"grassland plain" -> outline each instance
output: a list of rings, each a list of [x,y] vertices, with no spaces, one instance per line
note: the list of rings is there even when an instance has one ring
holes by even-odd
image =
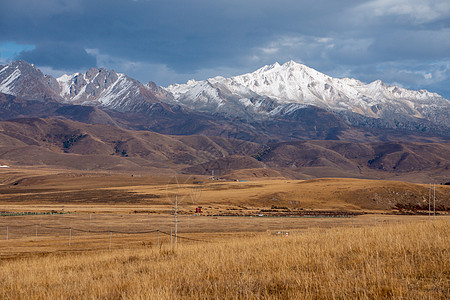
[[[359,227],[312,228],[306,231],[293,231],[288,238],[263,232],[247,238],[221,238],[208,243],[181,244],[171,249],[168,244],[149,248],[57,254],[2,260],[0,264],[0,298],[5,299],[255,299],[344,299],[352,298],[367,299],[391,298],[396,299],[448,299],[450,292],[449,218],[445,216],[434,219],[398,224],[375,225]]]
[[[213,181],[207,178],[182,175],[177,178],[178,182],[174,181],[172,176],[160,176],[123,173],[69,172],[65,170],[42,170],[19,168],[8,170],[2,170],[0,181],[0,210],[21,210],[23,205],[47,205],[46,209],[53,205],[54,209],[59,209],[63,206],[78,205],[78,210],[74,207],[72,211],[86,210],[87,206],[102,205],[109,208],[121,206],[129,206],[131,210],[148,211],[166,211],[173,206],[175,195],[179,196],[181,209],[194,210],[197,205],[206,206],[208,212],[215,215],[220,210],[234,209],[236,213],[247,214],[245,207],[251,210],[272,208],[272,206],[285,207],[292,209],[315,209],[389,212],[398,204],[407,209],[424,210],[428,209],[429,190],[427,184],[418,184],[396,181],[341,178],[327,178],[303,181],[299,180],[274,179],[270,180],[251,180],[247,182]],[[450,206],[450,186],[436,185],[436,204],[439,211],[447,211]]]

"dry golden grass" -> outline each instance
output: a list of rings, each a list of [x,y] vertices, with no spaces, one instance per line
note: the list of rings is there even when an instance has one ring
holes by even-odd
[[[28,256],[32,255],[62,251],[66,252],[100,250],[109,249],[110,231],[112,234],[111,249],[125,248],[130,249],[146,247],[153,247],[162,242],[166,244],[170,242],[170,231],[174,229],[174,216],[169,214],[122,214],[117,212],[88,214],[82,213],[63,215],[54,215],[16,216],[0,217],[0,258]],[[427,216],[369,215],[363,215],[352,217],[227,217],[178,215],[178,234],[189,239],[181,239],[182,243],[189,243],[191,239],[207,241],[212,241],[225,236],[249,236],[262,232],[274,232],[286,230],[293,231],[307,231],[311,229],[339,227],[359,227],[376,224],[380,225],[384,224],[418,222],[427,220]]]
[[[59,216],[0,217],[0,299],[80,299],[117,298],[138,299],[283,298],[302,299],[333,298],[367,298],[430,299],[449,298],[450,281],[449,254],[449,218],[443,215],[429,221],[426,216],[363,215],[351,218],[238,217],[192,216],[193,210],[199,205],[203,206],[204,215],[225,214],[258,215],[260,210],[278,206],[288,207],[291,211],[312,210],[333,210],[389,212],[396,202],[423,204],[428,194],[427,186],[393,181],[342,179],[326,179],[307,181],[283,180],[264,180],[244,182],[219,182],[198,178],[204,184],[193,184],[194,177],[179,177],[177,184],[171,176],[133,176],[129,174],[77,173],[55,170],[40,172],[33,170],[9,170],[0,180],[0,211],[37,211],[64,210],[76,213]],[[181,240],[176,248],[170,248],[170,236],[134,233],[157,230],[168,232],[174,227],[172,212],[174,195],[180,197],[178,233],[182,236],[206,241]],[[449,205],[450,186],[437,186],[438,205]],[[287,239],[270,233],[288,229],[291,234]],[[111,251],[108,251],[110,231],[125,231],[133,234],[113,233]],[[70,247],[68,228],[73,228]],[[6,228],[10,237],[6,241]]]
[[[247,182],[208,182],[200,186],[191,184],[167,184],[163,186],[153,185],[129,186],[111,189],[129,191],[140,194],[154,194],[163,197],[178,195],[187,204],[194,202],[201,205],[238,205],[248,207],[260,207],[283,206],[292,208],[341,210],[391,211],[396,203],[409,203],[422,206],[427,206],[428,196],[428,185],[394,181],[340,178],[325,178],[305,181],[299,180],[255,180]],[[436,188],[437,206],[450,207],[450,186],[438,185]]]
[[[366,299],[383,298],[406,299],[447,299],[450,295],[449,218],[442,217],[435,220],[411,223],[374,226],[316,229],[294,232],[287,238],[274,235],[262,234],[247,238],[225,238],[212,243],[180,244],[176,249],[170,249],[167,244],[159,248],[118,250],[88,253],[55,254],[44,256],[0,261],[0,298],[5,299],[199,299],[337,299],[359,298]]]
[[[428,185],[395,181],[340,178],[333,178],[303,181],[295,180],[258,180],[243,182],[211,181],[204,177],[181,175],[176,177],[165,175],[158,176],[141,174],[78,172],[63,170],[42,170],[20,168],[8,170],[2,170],[0,178],[0,210],[15,210],[24,205],[40,205],[60,210],[63,205],[75,207],[74,211],[88,211],[90,206],[103,206],[103,210],[116,210],[120,207],[133,207],[133,210],[156,211],[166,211],[171,208],[176,194],[179,198],[180,208],[194,211],[197,204],[206,207],[212,214],[216,214],[219,209],[236,208],[240,214],[247,214],[245,208],[253,209],[266,209],[275,206],[309,210],[313,209],[382,212],[389,212],[397,204],[411,204],[417,207],[426,207],[428,199]],[[436,190],[438,209],[447,210],[450,205],[450,186],[437,185]],[[201,184],[192,184],[196,181]]]

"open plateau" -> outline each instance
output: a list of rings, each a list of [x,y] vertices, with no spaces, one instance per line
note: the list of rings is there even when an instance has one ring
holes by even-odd
[[[424,90],[415,91],[377,81],[366,83],[350,78],[334,78],[293,61],[265,66],[251,73],[227,78],[222,76],[161,87],[152,82],[144,84],[124,74],[102,68],[53,78],[26,61],[15,61],[0,67],[0,299],[405,299],[448,299],[450,295],[450,101],[437,94]]]

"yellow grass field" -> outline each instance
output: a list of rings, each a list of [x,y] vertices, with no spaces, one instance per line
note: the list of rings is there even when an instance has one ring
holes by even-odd
[[[319,299],[377,299],[381,298],[404,299],[448,299],[450,292],[449,218],[441,217],[436,220],[412,222],[400,224],[370,225],[359,227],[316,228],[305,231],[294,231],[287,237],[265,233],[257,234],[251,237],[221,238],[208,243],[200,242],[179,245],[171,248],[168,244],[158,247],[89,252],[55,254],[17,259],[2,260],[0,264],[0,298],[5,299]]]
[[[146,212],[167,212],[172,209],[177,194],[181,212],[194,212],[196,206],[202,206],[204,214],[233,214],[238,215],[257,214],[259,210],[275,207],[285,207],[292,210],[335,210],[377,212],[391,212],[396,203],[407,203],[426,208],[429,195],[427,185],[393,181],[338,178],[319,179],[306,181],[281,179],[267,180],[254,180],[246,182],[212,181],[205,177],[185,176],[160,176],[135,174],[109,173],[70,172],[62,170],[23,169],[0,170],[0,210],[19,211],[25,206],[36,210],[60,210],[64,208],[73,212],[118,211],[125,213],[137,211]],[[436,205],[441,208],[450,208],[450,186],[436,185]]]
[[[169,214],[123,214],[112,212],[104,213],[87,214],[83,213],[60,215],[14,216],[0,217],[0,259],[14,258],[60,252],[74,252],[122,249],[153,248],[163,245],[175,244],[175,224],[174,216]],[[377,215],[368,214],[350,217],[275,217],[199,216],[179,215],[177,219],[177,244],[187,244],[201,242],[213,242],[222,238],[237,237],[250,237],[261,233],[274,234],[280,232],[297,233],[312,230],[335,228],[355,228],[367,226],[394,224],[406,224],[412,222],[421,222],[429,220],[427,216],[415,216]]]
[[[205,177],[86,172],[30,168],[1,170],[0,187],[0,299],[259,299],[345,299],[349,298],[440,299],[449,298],[450,278],[449,260],[450,186],[436,186],[437,217],[427,215],[429,194],[428,185],[393,181],[335,178],[302,181],[285,179],[255,180],[240,182],[211,180]],[[178,202],[176,227],[174,212],[175,197]],[[194,213],[197,207],[202,207],[202,214]]]

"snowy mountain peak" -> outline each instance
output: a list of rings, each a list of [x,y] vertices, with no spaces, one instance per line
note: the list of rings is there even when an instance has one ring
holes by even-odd
[[[296,62],[293,60],[289,60],[291,61],[288,61],[282,65],[283,68],[287,68],[294,67],[302,68],[306,67],[306,68],[308,67],[304,65]]]
[[[71,102],[77,102],[81,103],[88,100],[96,99],[109,88],[119,81],[119,78],[125,76],[124,74],[118,74],[114,71],[109,71],[102,68],[101,69],[91,68],[84,74],[80,73],[76,73],[72,75],[64,75],[58,78],[57,80],[61,87],[61,96],[67,99]]]
[[[150,103],[156,102],[158,97],[165,97],[166,95],[157,88],[154,84],[150,83],[146,86],[142,85],[140,82],[121,73],[117,73],[113,70],[109,70],[102,68],[91,68],[85,73],[77,73],[70,75],[63,75],[57,79],[60,86],[61,95],[67,102],[75,104],[101,106],[121,111],[129,111],[139,107],[144,107]]]
[[[384,88],[388,86],[382,81],[380,80],[376,80],[368,84],[368,86],[379,88]]]
[[[365,84],[355,79],[347,78],[340,79],[331,77],[304,65],[291,60],[281,65],[276,63],[262,67],[253,72],[228,78],[218,77],[202,81],[190,81],[186,84],[168,86],[167,90],[173,94],[176,101],[194,109],[203,110],[207,109],[211,112],[252,111],[272,114],[276,111],[284,111],[276,107],[285,105],[296,104],[300,107],[307,105],[315,106],[333,111],[355,113],[374,118],[390,117],[394,114],[402,114],[415,117],[426,118],[430,113],[431,107],[439,107],[447,112],[450,108],[450,102],[437,94],[426,91],[414,91],[394,86],[388,86],[380,80]],[[262,106],[266,108],[261,111]]]
[[[266,65],[255,71],[255,73],[263,73],[276,68],[280,67],[280,64],[277,62],[273,63],[275,64],[270,65]]]
[[[295,102],[305,104],[312,104],[312,102],[317,102],[317,96],[314,92],[310,92],[311,88],[316,89],[316,86],[320,86],[326,89],[325,85],[330,83],[332,78],[304,65],[292,61],[288,61],[282,65],[276,64],[261,68],[255,72],[233,77],[228,80],[229,84],[234,86],[241,85],[260,95],[276,99],[281,102]]]
[[[292,60],[289,61],[281,65],[277,62],[271,65],[267,65],[260,68],[254,72],[243,75],[256,74],[268,74],[272,73],[293,72],[298,72],[302,71],[307,72],[317,72],[317,71],[302,64],[296,62]]]
[[[54,78],[43,73],[33,65],[21,60],[17,60],[0,69],[0,92],[28,99],[39,99],[40,101],[55,100],[60,100],[59,93],[59,88],[58,84]]]
[[[148,109],[153,103],[162,102],[184,106],[196,111],[243,117],[250,114],[259,118],[284,118],[300,109],[310,106],[314,106],[359,120],[355,115],[392,121],[399,116],[403,120],[420,118],[449,127],[450,113],[450,102],[437,94],[423,90],[415,91],[396,86],[390,86],[378,80],[368,84],[349,78],[334,78],[304,65],[291,60],[281,65],[276,63],[262,67],[253,72],[228,78],[219,76],[202,81],[190,80],[185,84],[173,84],[166,88],[162,88],[151,82],[145,85],[123,74],[102,68],[91,68],[87,72],[61,76],[57,80],[44,74],[32,65],[20,60],[0,67],[0,92],[31,100],[64,102],[68,103],[103,107],[120,111],[132,111]]]

